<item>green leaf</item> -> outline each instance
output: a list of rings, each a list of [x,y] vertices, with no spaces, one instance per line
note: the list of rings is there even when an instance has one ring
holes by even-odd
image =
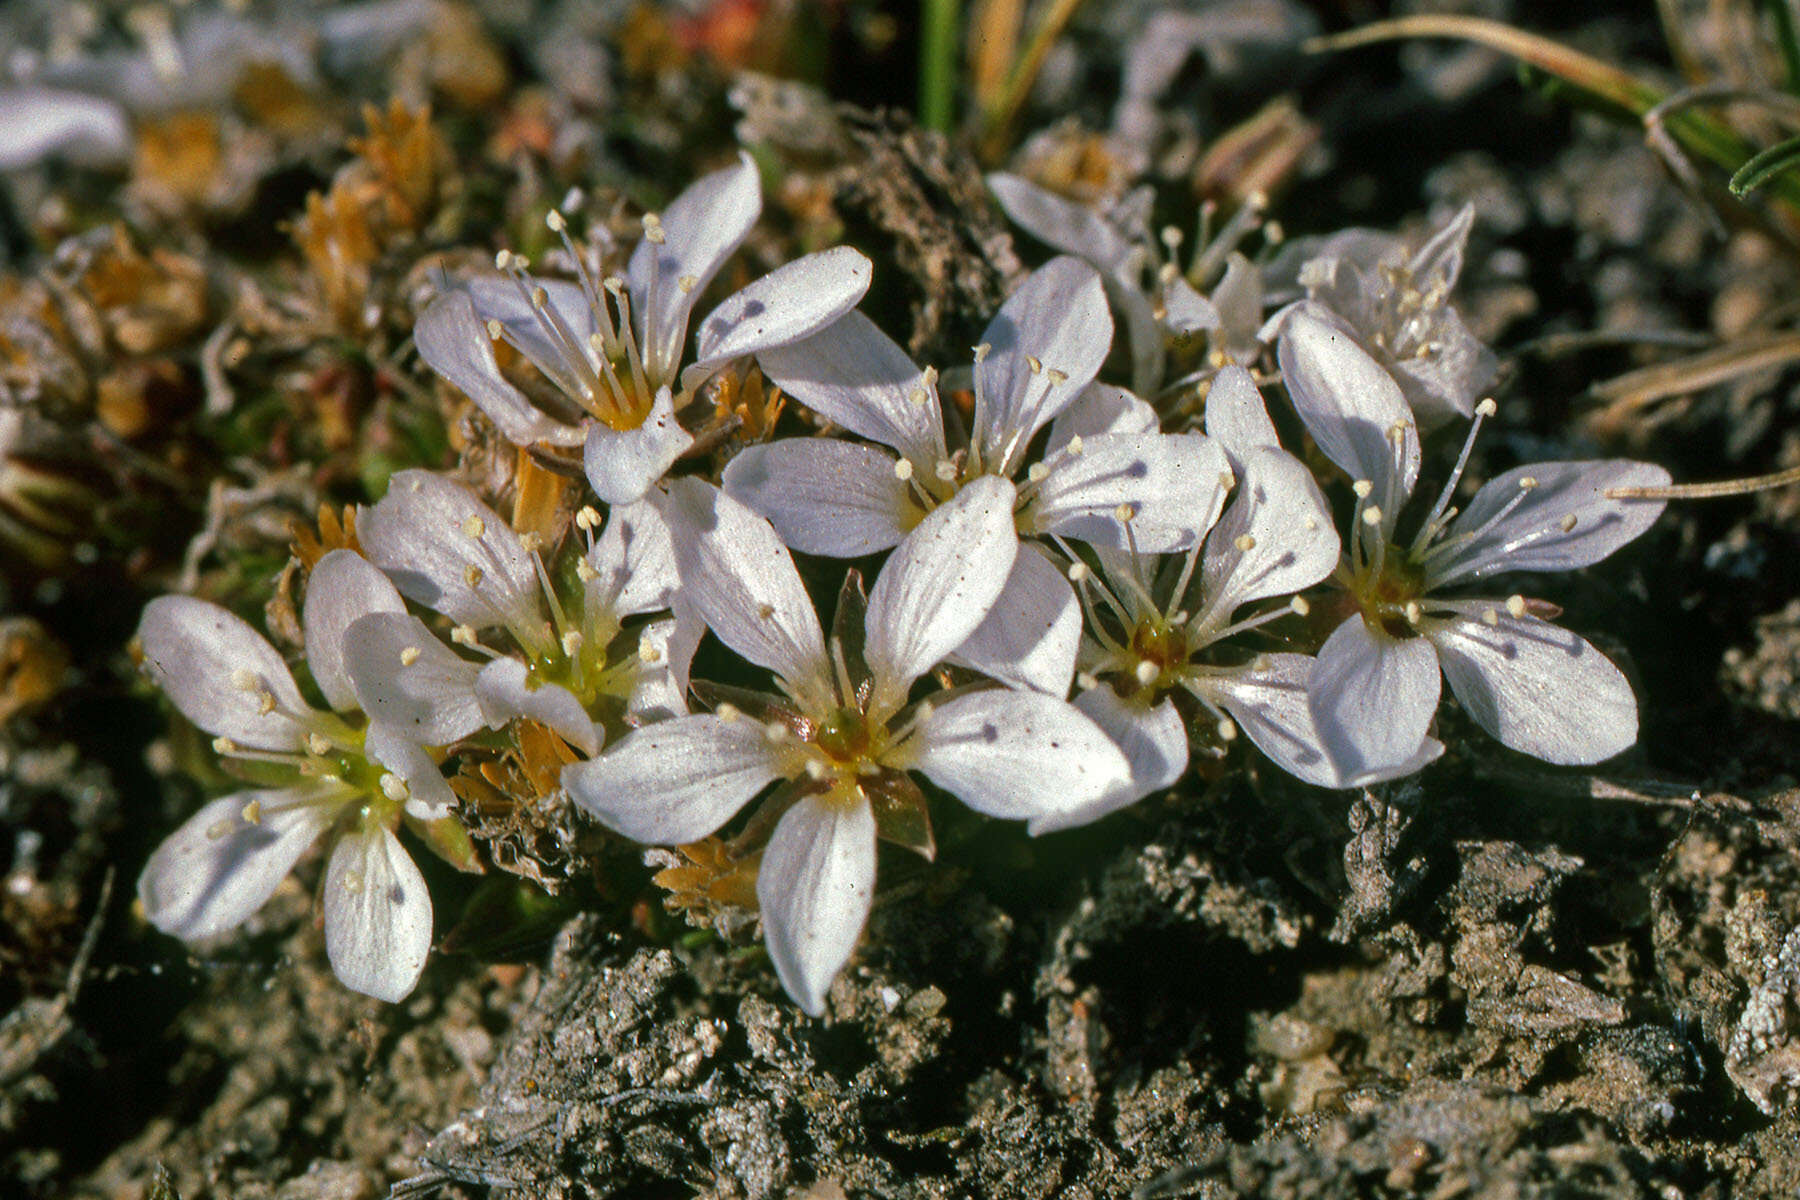
[[[1751,157],[1729,179],[1728,188],[1735,197],[1742,198],[1800,162],[1800,137],[1795,137],[1772,146]]]

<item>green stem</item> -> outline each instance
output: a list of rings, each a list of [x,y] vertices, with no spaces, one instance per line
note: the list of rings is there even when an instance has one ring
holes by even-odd
[[[1764,0],[1763,6],[1768,12],[1774,26],[1776,42],[1784,64],[1787,86],[1789,91],[1800,95],[1800,31],[1796,27],[1796,20],[1792,0]]]
[[[960,0],[923,0],[920,43],[918,108],[920,124],[926,128],[947,133],[951,130],[958,29],[961,23]]]

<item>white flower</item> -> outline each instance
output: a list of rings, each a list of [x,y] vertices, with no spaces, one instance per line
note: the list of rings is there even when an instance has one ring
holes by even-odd
[[[1260,352],[1257,336],[1262,324],[1261,280],[1258,270],[1234,248],[1255,226],[1261,214],[1260,203],[1246,203],[1220,233],[1199,250],[1185,275],[1175,259],[1182,238],[1174,227],[1163,230],[1160,247],[1147,225],[1148,188],[1135,192],[1125,201],[1099,213],[1013,175],[999,172],[988,176],[988,184],[1010,219],[1056,251],[1081,257],[1100,273],[1110,303],[1124,319],[1133,356],[1133,389],[1149,395],[1162,386],[1168,340],[1206,332],[1212,335],[1215,364],[1252,361]],[[1223,272],[1207,296],[1196,290],[1192,280],[1208,281],[1223,263]]]
[[[787,550],[764,519],[709,485],[690,479],[672,484],[667,503],[685,595],[728,648],[774,673],[781,695],[737,694],[710,713],[674,718],[632,733],[600,757],[565,768],[563,783],[575,800],[610,827],[643,843],[678,844],[709,836],[770,783],[786,781],[770,803],[787,804],[760,862],[757,886],[766,942],[783,986],[810,1015],[822,1012],[827,988],[854,948],[872,900],[878,834],[929,850],[917,840],[924,800],[906,774],[916,771],[990,816],[1048,823],[1103,794],[1127,776],[1127,763],[1101,729],[1059,698],[1009,689],[967,690],[910,704],[911,685],[964,640],[1002,591],[1015,550],[1011,483],[991,476],[975,481],[931,513],[887,563],[862,609],[859,583],[846,585],[829,647]]]
[[[1162,435],[1148,406],[1127,393],[1090,385],[1109,349],[1112,329],[1100,280],[1084,262],[1064,256],[1035,272],[992,320],[976,353],[973,422],[965,443],[951,449],[934,370],[922,371],[862,314],[853,312],[810,339],[758,355],[767,377],[822,416],[879,445],[815,438],[791,439],[745,448],[727,465],[725,490],[769,518],[787,545],[802,552],[847,558],[895,547],[934,510],[977,480],[1011,480],[1016,533],[1164,552],[1190,546],[1218,512],[1227,473],[1223,454],[1200,435]],[[992,616],[958,651],[957,660],[1000,679],[1066,695],[1079,633],[1079,610],[1069,583],[1035,551],[1017,555],[1013,575]],[[1037,436],[1052,425],[1044,454],[1030,462]]]
[[[226,759],[291,769],[293,783],[235,792],[208,803],[154,851],[137,885],[147,918],[160,930],[192,942],[235,928],[261,907],[305,850],[323,836],[332,842],[323,896],[327,953],[335,973],[350,989],[391,1002],[407,996],[416,984],[431,945],[432,911],[424,880],[393,832],[402,819],[429,838],[432,822],[453,821],[454,797],[430,756],[409,735],[378,721],[362,723],[345,658],[344,634],[352,620],[370,611],[401,612],[403,602],[381,573],[351,551],[334,551],[320,560],[310,577],[303,618],[308,666],[333,711],[317,711],[305,703],[279,653],[243,621],[216,605],[183,595],[159,598],[146,607],[138,632],[146,670],[187,718],[216,737],[215,746]]]
[[[1505,745],[1552,763],[1595,763],[1629,748],[1637,736],[1636,701],[1620,670],[1587,641],[1534,615],[1550,609],[1518,594],[1503,598],[1445,597],[1442,593],[1503,572],[1569,570],[1596,563],[1646,530],[1660,516],[1665,502],[1608,498],[1609,489],[1667,485],[1670,475],[1657,465],[1621,460],[1540,463],[1516,468],[1486,483],[1460,515],[1449,504],[1490,400],[1480,405],[1456,470],[1409,541],[1397,537],[1398,514],[1414,489],[1421,462],[1417,433],[1404,397],[1394,380],[1338,326],[1305,305],[1289,315],[1277,354],[1294,405],[1322,451],[1355,480],[1356,505],[1338,580],[1357,609],[1322,646],[1310,685],[1314,722],[1340,768],[1351,773],[1385,768],[1415,755],[1437,709],[1441,671],[1468,715]]]
[[[1473,207],[1466,206],[1411,254],[1399,238],[1367,230],[1346,230],[1316,245],[1299,272],[1299,281],[1312,305],[1313,314],[1334,322],[1386,368],[1396,382],[1421,426],[1427,430],[1473,413],[1476,402],[1492,385],[1499,371],[1494,354],[1468,331],[1449,297],[1462,268],[1465,248],[1473,223]],[[1285,317],[1278,313],[1269,324],[1274,330]]]
[[[625,618],[670,608],[677,580],[668,532],[661,516],[648,501],[615,508],[598,542],[591,537],[599,516],[586,510],[579,519],[590,544],[577,565],[580,604],[563,602],[538,551],[465,487],[428,471],[412,470],[396,473],[385,498],[358,516],[358,535],[370,560],[387,572],[401,593],[457,623],[456,643],[488,658],[484,664],[470,661],[443,644],[418,618],[397,610],[357,619],[347,633],[352,675],[371,713],[436,745],[453,743],[483,727],[498,728],[517,717],[536,719],[585,752],[596,753],[606,737],[602,715],[620,726],[685,711],[686,666],[702,630],[694,620],[663,619],[627,632]],[[482,644],[481,634],[503,629],[514,643],[509,654]]]
[[[601,277],[568,235],[565,218],[553,211],[548,222],[560,236],[580,278],[574,283],[530,276],[525,259],[504,250],[496,258],[502,274],[466,280],[434,302],[418,319],[414,337],[423,361],[473,400],[508,439],[521,446],[584,446],[584,466],[597,496],[611,505],[640,500],[693,440],[675,416],[697,386],[726,364],[760,350],[807,337],[854,307],[869,287],[869,260],[847,246],[824,251],[785,265],[725,300],[701,323],[697,363],[680,371],[693,304],[752,228],[762,207],[757,170],[746,154],[738,165],[703,177],[675,199],[661,216],[649,214],[624,276]],[[554,409],[540,408],[500,373],[493,351],[496,338],[516,348],[557,389]]]
[[[1098,573],[1075,566],[1088,617],[1082,664],[1084,690],[1074,702],[1120,743],[1133,767],[1132,781],[1075,816],[1085,821],[1115,810],[1178,781],[1189,763],[1189,734],[1172,695],[1186,692],[1210,718],[1209,740],[1219,755],[1241,730],[1274,763],[1306,782],[1327,787],[1361,786],[1377,776],[1346,776],[1325,752],[1309,712],[1306,686],[1313,659],[1300,653],[1252,651],[1233,639],[1289,615],[1306,613],[1305,601],[1292,600],[1234,620],[1245,604],[1297,594],[1330,575],[1339,560],[1339,542],[1323,499],[1304,464],[1281,449],[1253,383],[1242,367],[1227,367],[1216,379],[1207,397],[1207,431],[1229,452],[1241,480],[1231,503],[1204,541],[1184,555],[1156,557],[1108,551],[1097,552]],[[1428,758],[1443,750],[1434,742],[1424,749]]]
[[[132,144],[129,123],[123,110],[110,100],[82,93],[33,86],[0,90],[0,171],[16,170],[52,158],[63,158],[81,165],[110,166],[127,162]]]

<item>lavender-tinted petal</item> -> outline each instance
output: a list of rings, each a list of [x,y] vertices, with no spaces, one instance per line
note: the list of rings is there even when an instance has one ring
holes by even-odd
[[[627,505],[644,498],[674,463],[693,443],[693,437],[677,423],[670,390],[666,386],[657,391],[650,411],[641,424],[630,430],[616,430],[598,421],[588,425],[583,456],[584,472],[595,494],[608,505]]]
[[[822,438],[794,438],[746,447],[727,464],[722,480],[725,492],[768,518],[785,544],[800,552],[831,557],[858,557],[898,545],[919,515],[908,484],[896,474],[897,460],[890,452],[862,444]]]
[[[286,664],[272,646],[245,622],[219,606],[190,596],[161,596],[146,606],[137,633],[146,671],[182,713],[200,729],[251,748],[280,751],[298,749],[304,744],[307,728],[291,715],[308,713]],[[265,712],[265,697],[274,697],[275,707]]]
[[[684,374],[685,387],[732,360],[796,342],[822,331],[854,308],[870,287],[872,263],[854,248],[841,246],[802,257],[763,276],[724,301],[703,320],[697,336],[697,363]]]
[[[1082,615],[1079,601],[1064,574],[1034,545],[1026,542],[1019,547],[1005,585],[982,622],[949,658],[1008,685],[1036,690],[1060,698],[1066,696],[1074,670],[1082,629]]]
[[[308,666],[332,709],[342,712],[356,706],[356,694],[345,660],[344,638],[350,625],[362,616],[379,612],[404,613],[404,603],[384,574],[354,551],[339,549],[322,556],[308,577],[303,613],[303,628]]]
[[[632,840],[648,844],[684,844],[711,835],[779,774],[777,756],[761,723],[747,718],[703,714],[677,717],[633,731],[600,757],[564,767],[561,781],[575,802],[611,829]]]
[[[757,892],[768,953],[785,990],[809,1016],[822,1016],[830,985],[854,950],[872,903],[876,863],[876,829],[872,810],[866,802],[836,803],[818,796],[801,799],[781,817],[760,862],[757,878]]]
[[[1441,685],[1438,657],[1430,641],[1420,637],[1399,639],[1372,631],[1359,615],[1345,620],[1322,646],[1309,678],[1309,701],[1316,730],[1333,764],[1345,778],[1354,778],[1409,762],[1418,754],[1436,711]]]
[[[337,978],[349,989],[391,1003],[405,998],[415,987],[429,953],[432,939],[432,907],[423,877],[393,832],[378,824],[342,835],[333,849],[323,887],[326,952]]]

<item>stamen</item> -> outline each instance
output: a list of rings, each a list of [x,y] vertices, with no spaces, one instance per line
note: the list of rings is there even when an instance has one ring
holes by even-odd
[[[735,706],[727,702],[718,704],[713,713],[722,722],[728,724],[734,723],[743,716],[742,711]]]
[[[404,780],[392,773],[384,773],[379,780],[379,786],[384,796],[391,801],[397,802],[403,802],[410,797],[410,789]]]
[[[262,805],[260,799],[253,799],[244,806],[240,813],[242,820],[248,824],[254,826],[260,825],[262,820]]]
[[[213,739],[212,746],[215,752],[222,756],[229,756],[234,755],[238,752],[239,746],[232,738],[220,736]]]
[[[332,747],[330,740],[320,733],[309,733],[307,741],[308,749],[314,756],[323,757],[329,753]]]
[[[1519,594],[1514,594],[1506,599],[1505,606],[1508,613],[1515,618],[1523,618],[1527,612],[1527,604],[1524,597]]]
[[[914,465],[909,459],[901,458],[894,463],[893,472],[897,479],[904,482],[912,479],[915,471]]]
[[[1133,673],[1139,684],[1146,687],[1153,683],[1160,676],[1162,669],[1158,664],[1148,659],[1138,661]]]
[[[485,523],[482,517],[472,513],[462,524],[461,528],[464,535],[472,539],[479,539],[485,535]]]
[[[655,665],[663,660],[664,654],[660,647],[651,642],[645,641],[639,643],[637,650],[637,656],[644,665]]]
[[[1246,553],[1254,549],[1257,543],[1253,535],[1246,533],[1237,537],[1233,543],[1237,550]]]
[[[560,643],[564,656],[573,660],[580,651],[584,641],[583,636],[579,631],[570,630],[562,635]]]
[[[452,629],[451,638],[454,643],[471,648],[476,648],[478,644],[477,632],[473,626],[466,624],[459,624]]]
[[[1415,556],[1447,526],[1453,515],[1449,503],[1468,463],[1475,440],[1485,420],[1497,413],[1497,403],[1491,398],[1484,398],[1475,407],[1472,422],[1456,462],[1428,515],[1411,544],[1410,553]]]

